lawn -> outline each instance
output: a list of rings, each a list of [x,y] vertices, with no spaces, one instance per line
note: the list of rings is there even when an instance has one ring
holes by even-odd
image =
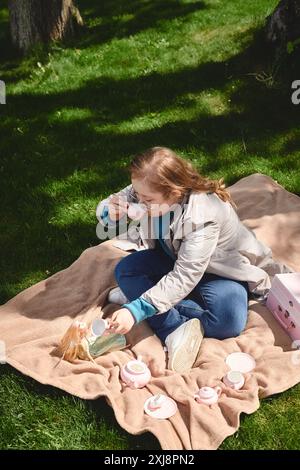
[[[0,105],[0,243],[2,251],[0,262],[0,305],[22,290],[68,266],[88,247],[97,245],[95,208],[99,200],[129,184],[124,167],[132,155],[143,149],[156,145],[168,146],[195,163],[203,174],[214,178],[224,176],[227,186],[252,173],[260,172],[271,176],[287,189],[300,195],[299,151],[300,147],[299,107],[291,104],[291,82],[300,78],[297,68],[274,58],[262,47],[261,30],[266,16],[273,10],[278,0],[263,0],[247,2],[243,0],[164,1],[136,0],[83,0],[78,2],[86,27],[75,41],[54,44],[46,50],[38,47],[27,58],[19,59],[10,48],[7,9],[0,9],[0,38],[2,46],[0,77],[7,84],[7,105]],[[20,374],[5,364],[0,367],[0,449],[159,449],[159,444],[151,434],[131,436],[119,427],[110,408],[103,399],[87,402],[42,385]],[[239,432],[224,441],[220,449],[299,449],[300,385],[284,393],[263,400],[257,413],[242,417]]]

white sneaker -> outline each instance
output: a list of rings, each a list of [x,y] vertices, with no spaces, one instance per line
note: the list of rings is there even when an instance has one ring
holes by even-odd
[[[168,335],[165,341],[168,352],[168,368],[176,372],[183,373],[191,369],[196,359],[203,337],[204,332],[201,323],[198,318],[194,318],[189,320],[181,325],[174,331]]]
[[[112,289],[111,289],[108,295],[108,302],[119,304],[121,305],[125,303],[128,303],[129,301],[125,295],[123,293],[120,288],[121,287],[116,287]]]

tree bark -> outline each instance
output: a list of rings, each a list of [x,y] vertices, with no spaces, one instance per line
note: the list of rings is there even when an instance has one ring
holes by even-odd
[[[68,36],[73,34],[78,26],[83,24],[79,11],[74,5],[72,0],[9,0],[8,4],[10,15],[10,26],[13,45],[20,51],[24,53],[28,51],[30,47],[39,42],[47,43],[53,40],[61,40]]]
[[[281,0],[271,15],[267,17],[265,30],[267,43],[273,45],[277,48],[285,48],[288,42],[292,42],[300,38],[300,0]]]

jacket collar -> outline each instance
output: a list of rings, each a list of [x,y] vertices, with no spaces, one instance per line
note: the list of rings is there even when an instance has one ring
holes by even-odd
[[[180,203],[179,203],[181,207],[181,212],[179,209],[176,213],[175,217],[172,218],[172,222],[170,224],[170,230],[172,230],[174,226],[182,216],[186,208],[185,205],[188,204],[189,199],[190,195],[191,192],[189,191],[187,192],[186,192]],[[172,208],[171,209],[172,211]]]

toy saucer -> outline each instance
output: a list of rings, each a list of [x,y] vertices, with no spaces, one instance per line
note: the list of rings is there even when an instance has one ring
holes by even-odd
[[[154,418],[161,419],[166,419],[174,415],[177,411],[177,405],[175,401],[171,398],[160,394],[159,407],[154,409],[151,409],[151,404],[157,396],[152,396],[145,401],[144,408],[145,413]]]
[[[226,358],[226,363],[230,368],[230,369],[234,371],[238,371],[242,373],[246,373],[251,371],[252,370],[256,367],[256,363],[254,358],[250,355],[246,353],[240,352],[234,352],[236,353],[229,354]]]

